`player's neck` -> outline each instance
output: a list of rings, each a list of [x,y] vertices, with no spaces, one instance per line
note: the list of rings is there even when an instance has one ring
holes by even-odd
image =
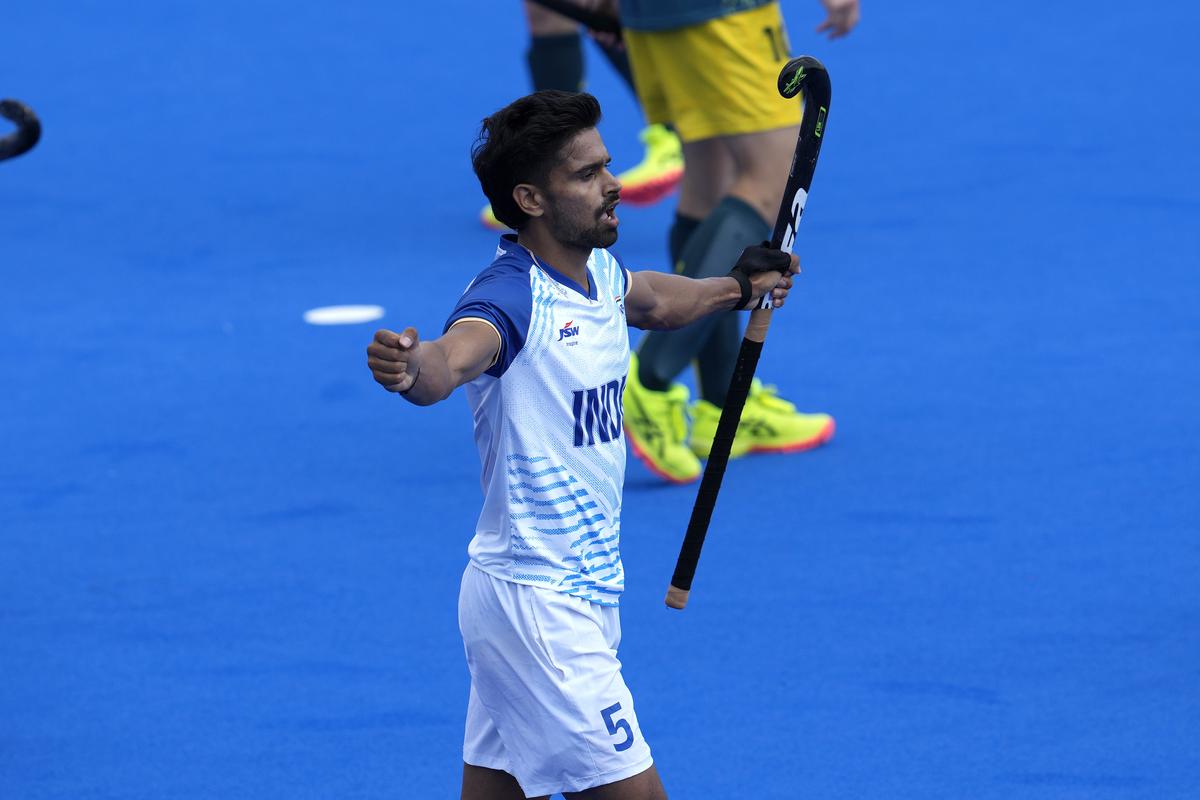
[[[538,259],[574,281],[586,291],[590,291],[587,263],[591,253],[590,249],[584,250],[564,244],[556,240],[540,226],[530,225],[518,233],[518,243],[527,249]]]

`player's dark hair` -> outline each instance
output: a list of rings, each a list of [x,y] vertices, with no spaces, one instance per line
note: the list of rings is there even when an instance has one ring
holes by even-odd
[[[530,219],[516,203],[512,195],[514,187],[522,183],[542,183],[555,163],[561,149],[579,132],[596,126],[602,116],[598,101],[590,94],[548,90],[534,93],[521,98],[484,119],[472,153],[473,168],[498,220],[518,230]]]

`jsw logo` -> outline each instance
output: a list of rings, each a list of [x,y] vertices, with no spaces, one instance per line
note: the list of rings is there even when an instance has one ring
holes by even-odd
[[[781,245],[781,250],[788,253],[792,252],[799,222],[807,200],[807,191],[802,187],[797,189],[791,204],[791,217]]]
[[[624,392],[625,379],[611,381],[601,386],[573,392],[574,443],[575,447],[594,446],[597,442],[605,443],[617,440],[622,436],[623,408],[622,400]]]
[[[568,321],[559,331],[559,336],[557,341],[562,341],[567,338],[578,336],[579,332],[579,326],[573,325],[573,321]]]

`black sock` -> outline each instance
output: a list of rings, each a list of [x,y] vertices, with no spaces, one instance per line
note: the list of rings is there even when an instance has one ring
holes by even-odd
[[[555,90],[578,92],[583,90],[584,66],[581,38],[577,32],[550,36],[532,36],[527,54],[527,60],[534,91]]]
[[[701,378],[701,394],[707,401],[722,405],[740,342],[740,321],[734,311],[709,316],[677,331],[651,331],[645,335],[638,349],[639,361],[638,378],[644,387],[663,392],[692,359],[698,360]],[[726,275],[746,246],[760,242],[770,234],[770,226],[751,205],[735,197],[726,197],[695,230],[682,248],[683,274],[696,279]],[[721,337],[717,342],[709,342],[713,335]]]

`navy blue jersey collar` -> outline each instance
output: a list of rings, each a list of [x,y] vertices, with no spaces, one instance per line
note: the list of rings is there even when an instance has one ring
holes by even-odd
[[[517,241],[517,235],[509,233],[501,235],[501,246],[502,250],[507,245],[514,246],[527,253],[533,262],[557,282],[566,287],[593,301],[597,300],[596,279],[588,268],[589,290],[585,291],[581,285],[536,256]]]

